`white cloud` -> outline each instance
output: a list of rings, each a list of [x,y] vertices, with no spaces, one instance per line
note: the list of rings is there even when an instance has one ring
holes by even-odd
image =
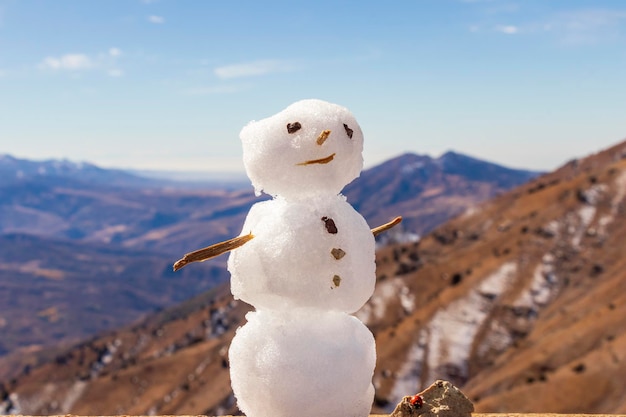
[[[151,15],[147,18],[149,22],[156,24],[163,24],[165,21],[164,17],[155,15]]]
[[[519,33],[519,29],[517,26],[511,25],[499,25],[495,27],[495,31],[500,32],[506,34],[511,35]]]
[[[272,73],[293,71],[295,68],[293,64],[285,61],[277,60],[260,60],[251,62],[218,67],[214,69],[214,74],[218,77],[222,79],[240,78],[245,77],[258,76]]]
[[[94,65],[91,59],[86,54],[66,54],[59,57],[46,57],[39,66],[42,68],[56,70],[67,70],[74,71],[88,69]]]
[[[118,48],[113,47],[109,49],[109,55],[112,57],[117,57],[121,55],[122,53],[122,51]]]
[[[90,70],[99,70],[111,76],[118,77],[123,75],[123,71],[118,67],[118,61],[122,54],[122,50],[116,47],[110,47],[108,51],[99,53],[94,55],[89,55],[81,53],[69,53],[58,56],[49,56],[43,59],[38,66],[41,70],[66,71],[74,72]]]

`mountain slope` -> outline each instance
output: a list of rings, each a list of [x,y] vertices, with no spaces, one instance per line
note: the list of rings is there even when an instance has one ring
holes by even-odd
[[[377,376],[379,405],[385,408],[403,393],[426,385],[435,378],[446,378],[462,386],[480,412],[620,413],[626,411],[626,389],[623,384],[626,323],[623,300],[626,281],[623,254],[626,250],[626,142],[606,151],[566,166],[496,199],[448,223],[423,240],[417,249],[404,246],[382,250],[379,272],[393,277],[389,284],[379,283],[372,305],[383,305],[372,322],[378,332],[380,372]],[[413,294],[412,303],[384,296],[387,286],[395,286],[400,294]]]
[[[376,334],[378,360],[374,378],[376,389],[374,411],[390,410],[402,395],[413,394],[440,377],[462,386],[480,412],[626,413],[626,387],[623,383],[626,365],[625,263],[626,239],[626,142],[598,154],[569,164],[474,209],[440,227],[420,241],[383,248],[377,252],[377,283],[375,295],[358,314]],[[231,299],[225,285],[136,325],[93,339],[64,352],[43,366],[29,367],[13,381],[3,384],[5,410],[31,414],[83,413],[88,414],[236,414],[229,388],[227,347],[236,327],[244,322],[246,306]]]
[[[146,313],[186,300],[192,294],[204,291],[227,279],[226,272],[221,267],[209,264],[177,274],[173,273],[170,259],[147,251],[131,251],[123,248],[100,245],[85,245],[70,241],[43,239],[32,235],[12,234],[0,236],[0,327],[2,334],[0,341],[0,356],[8,354],[18,348],[27,346],[32,350],[61,341],[65,343],[78,341],[103,330],[122,326]]]
[[[524,183],[537,176],[537,172],[511,169],[495,164],[452,152],[448,152],[437,158],[413,154],[404,154],[363,172],[360,178],[347,186],[344,192],[353,206],[372,224],[382,224],[401,212],[404,219],[401,228],[406,231],[420,235],[426,234],[442,223],[461,213],[471,206],[487,200],[496,195]]]

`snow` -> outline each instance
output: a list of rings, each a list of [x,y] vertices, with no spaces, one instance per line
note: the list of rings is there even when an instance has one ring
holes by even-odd
[[[581,198],[588,204],[593,205],[597,205],[602,197],[606,192],[608,188],[605,184],[596,184],[591,187],[587,189],[580,192]]]
[[[416,161],[416,162],[409,164],[407,164],[401,167],[401,172],[403,175],[407,175],[412,173],[416,170],[423,168],[425,165],[423,161]]]
[[[237,331],[230,348],[232,386],[241,409],[248,417],[267,416],[367,416],[370,410],[373,387],[371,383],[372,371],[375,364],[375,352],[373,336],[357,318],[341,313],[316,310],[315,313],[298,310],[288,314],[266,311],[249,312],[247,316],[248,323]]]
[[[261,191],[274,196],[279,195],[290,198],[307,199],[323,190],[336,194],[340,192],[344,186],[359,176],[363,165],[363,134],[353,115],[343,107],[318,100],[303,100],[293,104],[277,114],[266,119],[251,122],[242,130],[240,135],[243,145],[243,158],[246,171],[259,195]],[[324,130],[330,130],[330,135],[321,145],[317,144],[317,139]],[[332,157],[332,161],[324,163],[320,162],[303,165],[309,161],[321,160]],[[296,130],[296,123],[302,126]]]
[[[0,398],[0,415],[18,415],[22,413],[22,408],[19,402],[19,397],[17,393],[11,393],[5,398]]]
[[[363,217],[354,210],[339,193],[343,187],[359,175],[362,168],[363,134],[352,114],[343,107],[318,100],[305,100],[293,104],[274,116],[247,125],[241,132],[244,165],[257,194],[264,192],[275,198],[253,205],[242,228],[241,236],[251,235],[252,239],[231,252],[228,262],[233,296],[254,306],[257,310],[246,316],[248,323],[238,329],[229,349],[232,387],[239,407],[248,417],[314,416],[319,417],[368,416],[374,396],[372,379],[375,362],[375,345],[373,336],[361,321],[349,314],[359,310],[373,294],[375,283],[374,237]],[[405,291],[400,300],[406,308],[413,308],[410,294]]]
[[[510,346],[513,340],[509,330],[505,325],[497,320],[491,320],[489,323],[489,327],[488,332],[482,342],[477,348],[477,355],[480,357],[485,357],[489,351],[495,351],[502,352],[509,346]]]
[[[559,222],[555,220],[552,220],[543,228],[544,232],[545,232],[551,236],[554,237],[558,236],[559,232]]]
[[[614,180],[614,186],[616,191],[611,201],[611,212],[600,217],[598,221],[599,227],[598,233],[602,236],[606,234],[606,230],[607,226],[611,224],[614,220],[618,212],[620,205],[623,201],[626,196],[626,171],[622,171],[618,177]]]
[[[554,261],[555,259],[551,253],[546,253],[543,257],[541,262],[535,268],[533,274],[533,278],[528,289],[522,293],[520,297],[513,303],[514,306],[521,307],[527,307],[534,311],[538,311],[540,307],[545,306],[553,297],[557,288],[557,283],[558,279],[555,273]]]
[[[596,216],[597,211],[596,207],[602,198],[608,191],[608,186],[605,184],[596,184],[588,189],[580,192],[580,197],[585,203],[577,212],[579,221],[577,226],[570,223],[569,230],[573,235],[571,243],[574,248],[579,248],[581,243],[582,238],[589,228],[589,227]],[[599,223],[600,227],[607,224],[608,218],[601,218],[603,223]],[[618,195],[621,191],[618,185]]]
[[[233,252],[227,262],[231,275],[231,290],[235,297],[259,308],[288,311],[301,307],[314,307],[326,310],[332,309],[350,313],[357,311],[371,296],[375,287],[374,237],[364,219],[342,197],[334,195],[326,196],[321,195],[310,201],[291,201],[281,198],[259,203],[252,207],[244,224],[242,234],[252,233],[255,237],[247,244]],[[323,217],[331,218],[338,232],[334,234],[327,232]],[[330,251],[337,248],[345,252],[343,259],[335,259]],[[341,278],[338,285],[333,281],[335,276]]]
[[[356,317],[365,323],[369,323],[373,321],[377,321],[381,319],[386,315],[387,307],[393,304],[393,300],[399,299],[405,314],[410,314],[415,308],[415,297],[411,292],[402,279],[398,277],[386,280],[377,284],[374,293],[369,302],[356,313]]]
[[[398,402],[407,394],[419,392],[424,386],[424,378],[423,360],[427,351],[428,332],[420,332],[417,342],[412,345],[409,350],[403,366],[400,369],[394,377],[394,385],[389,395],[389,409],[385,410],[390,413]]]
[[[406,315],[412,313],[415,307],[415,296],[411,293],[409,288],[403,285],[399,293],[400,297],[400,303]]]
[[[476,205],[471,205],[462,213],[461,217],[464,218],[468,218],[481,213],[481,209]]]
[[[83,394],[87,387],[88,383],[85,381],[78,380],[73,383],[66,396],[63,398],[59,412],[62,414],[68,414],[76,402]]]
[[[433,380],[446,377],[443,367],[454,367],[462,378],[467,376],[469,355],[477,333],[494,306],[494,302],[503,292],[507,290],[517,274],[517,263],[509,262],[502,265],[495,271],[484,279],[464,297],[452,302],[437,312],[426,327],[421,330],[418,336],[417,343],[411,349],[403,367],[398,371],[395,384],[392,392],[391,404],[397,402],[408,392],[412,392],[424,387],[427,382],[421,379],[427,376],[428,380]]]
[[[579,209],[577,213],[579,220],[579,224],[576,226],[570,226],[570,232],[573,232],[573,236],[571,242],[573,247],[576,248],[580,247],[580,244],[583,236],[594,218],[596,214],[596,206],[584,206]]]

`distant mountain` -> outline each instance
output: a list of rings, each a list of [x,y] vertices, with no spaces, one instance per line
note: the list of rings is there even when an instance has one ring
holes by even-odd
[[[0,159],[0,171],[4,173],[0,182],[0,233],[25,233],[54,238],[118,245],[129,249],[148,250],[175,256],[200,246],[237,235],[250,206],[260,200],[253,195],[252,190],[174,187],[157,187],[156,182],[116,170],[106,170],[88,164],[63,161],[32,162],[5,156]],[[405,218],[400,229],[414,235],[423,234],[475,204],[522,183],[535,176],[536,172],[513,170],[450,152],[439,158],[407,154],[367,170],[344,190],[348,200],[374,227],[400,214]],[[150,186],[139,187],[142,181]]]
[[[144,314],[191,297],[228,278],[225,268],[226,255],[171,276],[170,266],[185,253],[238,235],[251,205],[260,200],[251,190],[175,187],[139,186],[131,174],[63,161],[31,162],[4,156],[0,162],[4,173],[11,172],[11,181],[4,176],[0,186],[0,303],[0,328],[11,335],[0,340],[0,356],[21,348],[38,349],[58,342],[74,340],[133,321]],[[405,155],[363,172],[361,177],[345,189],[349,201],[363,213],[372,226],[381,224],[398,215],[404,215],[404,223],[398,231],[388,232],[384,238],[400,241],[416,237],[476,203],[504,189],[520,183],[533,174],[511,170],[456,154],[449,154],[437,159],[415,155]],[[115,309],[97,308],[98,299],[116,303]]]
[[[473,400],[479,412],[626,413],[626,318],[626,142],[588,158],[572,161],[560,169],[503,194],[446,223],[417,242],[389,246],[377,252],[377,282],[375,295],[357,315],[375,332],[378,358],[374,379],[376,390],[374,412],[388,412],[403,395],[413,394],[439,377],[455,382]],[[33,353],[14,357],[10,364],[24,364],[23,372],[12,381],[0,382],[0,406],[11,413],[104,415],[109,414],[185,414],[224,415],[237,413],[229,384],[227,348],[236,328],[243,323],[247,305],[232,300],[226,283],[187,302],[161,312],[131,326],[113,331],[52,355],[48,361]],[[0,360],[0,370],[7,368],[9,362]]]
[[[65,179],[87,183],[111,186],[132,186],[136,187],[155,186],[160,182],[132,174],[126,171],[113,169],[104,169],[86,162],[75,162],[64,159],[60,160],[56,159],[37,161],[16,158],[5,154],[0,154],[0,186],[4,186],[19,182],[30,181],[34,179],[42,180],[47,179]]]
[[[190,245],[202,244],[213,238],[231,237],[239,232],[243,218],[249,207],[256,199],[251,191],[199,190],[160,188],[115,187],[70,179],[38,178],[0,187],[0,233],[25,233],[54,238],[117,245],[131,249],[152,250],[157,252],[175,255],[188,249]],[[231,221],[233,215],[236,219]]]
[[[404,217],[402,229],[420,235],[426,234],[442,223],[463,212],[469,207],[526,182],[540,174],[534,171],[512,169],[452,152],[448,152],[437,158],[424,155],[404,154],[363,172],[359,178],[347,186],[344,192],[353,206],[372,224],[382,224],[400,213]]]
[[[5,355],[22,346],[39,347],[55,341],[76,341],[90,336],[104,329],[119,327],[142,315],[188,299],[191,295],[201,293],[228,279],[226,272],[220,265],[208,264],[198,268],[188,268],[176,274],[171,270],[172,259],[154,252],[133,250],[110,245],[92,244],[87,245],[67,240],[56,240],[21,234],[0,235],[0,327],[2,334],[0,341],[0,356]]]
[[[38,161],[16,158],[7,154],[0,154],[0,187],[16,183],[39,181],[61,184],[65,181],[80,182],[87,184],[95,184],[109,187],[158,188],[216,188],[232,190],[236,190],[249,187],[250,182],[244,174],[225,173],[161,171],[155,170],[115,169],[108,169],[86,162],[76,162],[65,159],[53,159]]]

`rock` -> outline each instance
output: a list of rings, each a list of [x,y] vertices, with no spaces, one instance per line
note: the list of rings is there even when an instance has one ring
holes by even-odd
[[[414,417],[418,416],[427,417],[470,417],[474,409],[472,402],[457,388],[447,381],[437,380],[429,388],[414,396],[405,396],[402,400],[396,407],[390,417]]]

